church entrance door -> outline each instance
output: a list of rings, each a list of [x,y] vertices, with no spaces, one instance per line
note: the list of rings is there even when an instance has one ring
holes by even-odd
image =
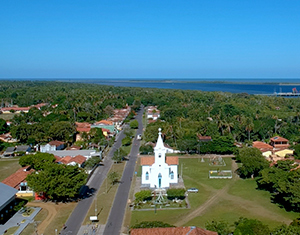
[[[158,178],[158,187],[161,188],[161,181],[162,177],[161,173],[159,173]]]

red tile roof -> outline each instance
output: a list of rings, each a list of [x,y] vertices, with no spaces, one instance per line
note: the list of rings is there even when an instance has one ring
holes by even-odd
[[[81,155],[78,155],[76,156],[70,160],[69,159],[69,164],[71,162],[75,162],[81,165],[82,164],[86,161],[86,158],[85,157]]]
[[[26,180],[27,175],[31,174],[34,170],[29,168],[28,166],[27,166],[20,169],[16,172],[5,179],[1,182],[3,183],[14,188],[19,189],[19,186],[21,182],[26,182],[25,178]]]
[[[64,157],[59,161],[64,164],[68,164],[72,158],[71,156],[66,156]]]
[[[149,165],[149,166],[153,165],[155,161],[155,157],[153,156],[148,156],[146,157],[141,157],[141,163],[142,167],[144,165]],[[178,157],[174,156],[167,156],[166,159],[166,163],[169,165],[178,165],[179,163]]]
[[[273,147],[270,145],[260,141],[254,141],[253,143],[253,147],[261,150],[262,151],[267,150],[265,151],[271,150],[269,151],[273,150]]]
[[[66,150],[80,150],[81,148],[81,146],[77,146],[73,145],[74,146],[67,147]]]
[[[179,164],[179,160],[178,157],[174,156],[167,156],[166,159],[166,163],[169,165],[178,165]]]
[[[51,145],[55,145],[57,147],[61,145],[65,144],[65,142],[54,140],[52,141],[51,141],[47,144]]]
[[[276,142],[288,142],[289,140],[279,136],[274,136],[276,137],[271,138],[271,141]]]
[[[75,123],[76,127],[76,130],[79,132],[89,132],[91,128],[91,124],[86,122],[81,123],[77,122]]]
[[[153,156],[149,156],[147,157],[141,157],[141,163],[142,167],[144,165],[153,165],[155,161],[155,157]]]
[[[101,121],[94,123],[98,125],[100,124],[107,125],[113,125],[113,122],[105,120],[101,120]]]
[[[195,227],[189,226],[191,227],[179,227],[159,228],[146,228],[132,229],[130,233],[132,235],[188,235],[216,235],[219,233],[202,229],[202,228]]]
[[[55,162],[60,162],[62,158],[58,156],[54,155],[55,159],[56,159]]]

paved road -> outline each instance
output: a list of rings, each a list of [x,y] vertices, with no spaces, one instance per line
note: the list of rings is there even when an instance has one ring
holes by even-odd
[[[137,158],[137,155],[139,151],[140,141],[135,138],[131,149],[129,161],[127,163],[121,179],[121,183],[118,188],[115,198],[108,220],[103,235],[120,235],[122,227],[123,221],[124,216],[127,204],[128,197],[131,184],[131,180],[133,175]],[[143,108],[138,113],[136,118],[139,123],[139,127],[136,134],[142,134],[143,128],[142,122]]]
[[[122,131],[118,135],[117,140],[114,144],[108,155],[104,159],[101,166],[97,167],[92,176],[86,185],[86,188],[82,194],[87,197],[80,201],[77,206],[74,210],[66,223],[66,229],[62,230],[61,233],[63,235],[71,235],[69,234],[75,235],[77,234],[92,203],[96,195],[98,190],[102,184],[105,179],[110,168],[113,163],[111,159],[114,153],[121,145],[122,140],[125,136]],[[88,192],[94,191],[92,195],[88,196]]]

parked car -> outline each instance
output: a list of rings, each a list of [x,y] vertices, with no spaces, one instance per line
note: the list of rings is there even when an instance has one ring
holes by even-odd
[[[196,188],[190,188],[186,190],[188,191],[186,192],[197,193],[198,193],[199,190]]]
[[[142,135],[140,134],[138,134],[136,138],[137,140],[141,140],[142,139]]]

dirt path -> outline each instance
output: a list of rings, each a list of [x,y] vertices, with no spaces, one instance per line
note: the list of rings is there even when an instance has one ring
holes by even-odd
[[[228,190],[229,186],[228,185],[223,188],[223,189],[216,191],[216,193],[209,199],[203,204],[195,210],[193,211],[189,214],[176,223],[175,222],[175,226],[179,227],[182,226],[187,223],[187,222],[200,215],[207,209],[218,201],[219,198],[220,200],[220,195],[222,195]]]
[[[175,226],[183,226],[188,222],[196,217],[201,216],[207,209],[211,208],[217,204],[221,200],[225,200],[229,201],[234,204],[238,204],[240,208],[249,211],[249,214],[253,214],[258,216],[263,215],[266,217],[279,222],[284,222],[287,224],[291,222],[291,221],[280,215],[274,213],[270,211],[266,208],[261,205],[253,203],[251,200],[244,199],[240,197],[229,194],[228,190],[231,186],[239,177],[235,172],[238,167],[234,160],[232,161],[232,165],[233,177],[230,183],[223,188],[214,192],[213,191],[214,195],[210,198],[203,204],[186,216],[176,223],[175,222]]]
[[[237,170],[237,165],[234,160],[233,162],[232,160],[232,165],[233,179],[232,177],[231,183],[227,184],[224,188],[215,191],[213,196],[206,201],[206,202],[186,216],[176,223],[175,222],[175,226],[182,226],[188,222],[189,221],[198,216],[199,216],[209,208],[218,202],[219,200],[224,198],[224,194],[228,195],[227,192],[229,188],[238,178],[239,177],[235,174],[236,168]]]
[[[59,205],[54,204],[56,203],[46,202],[48,203],[40,202],[31,202],[27,203],[27,206],[31,206],[40,207],[48,211],[48,214],[46,218],[39,224],[37,228],[38,232],[38,234],[43,234],[45,230],[54,218],[56,216],[57,212],[59,209]]]

